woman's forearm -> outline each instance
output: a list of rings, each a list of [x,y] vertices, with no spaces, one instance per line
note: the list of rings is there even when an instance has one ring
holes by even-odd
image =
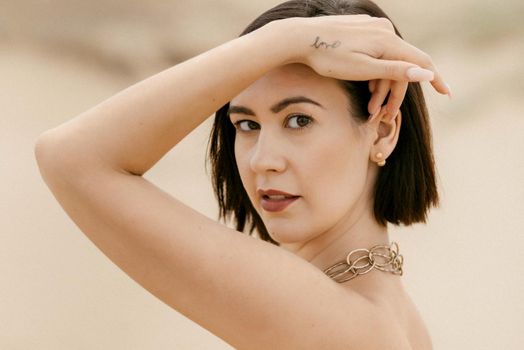
[[[61,154],[53,159],[61,159],[74,166],[76,160],[81,160],[82,167],[89,168],[88,162],[93,162],[97,165],[141,175],[149,169],[175,145],[208,117],[238,93],[271,69],[285,63],[289,59],[280,45],[288,45],[275,39],[270,30],[262,29],[231,41],[159,73],[124,90],[66,123],[45,133],[39,141],[49,140],[58,145]]]
[[[40,163],[49,162],[55,168],[59,159],[60,167],[91,169],[102,167],[138,175],[142,175],[183,138],[214,112],[251,84],[270,70],[287,63],[305,63],[321,75],[343,80],[391,79],[401,83],[392,87],[387,104],[396,113],[404,96],[408,81],[432,80],[433,87],[442,93],[449,93],[448,89],[427,55],[401,40],[383,19],[357,16],[326,16],[318,18],[298,19],[292,18],[273,22],[249,34],[231,41],[153,76],[128,88],[64,124],[47,132],[38,139],[36,150]],[[379,107],[385,95],[375,101]]]

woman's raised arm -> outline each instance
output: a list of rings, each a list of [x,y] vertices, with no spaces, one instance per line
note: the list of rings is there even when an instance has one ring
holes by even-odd
[[[395,35],[388,19],[358,15],[354,16],[329,16],[317,18],[294,18],[273,22],[252,33],[231,41],[153,76],[126,89],[68,122],[46,133],[42,140],[67,137],[68,151],[73,159],[97,155],[104,164],[141,176],[187,134],[233,97],[272,68],[288,63],[305,63],[322,75],[345,80],[362,80],[383,79],[396,80],[400,82],[430,80],[426,71],[415,70],[414,75],[409,74],[408,69],[417,65],[436,72],[428,55],[405,42]],[[446,87],[437,73],[432,83],[439,92],[446,93]],[[396,98],[402,100],[405,95],[401,94]]]
[[[236,347],[253,349],[284,348],[347,348],[349,343],[355,346],[405,348],[401,341],[390,336],[394,326],[387,323],[373,307],[357,294],[349,294],[311,265],[283,249],[241,234],[203,216],[156,187],[141,176],[185,136],[216,110],[269,70],[286,63],[301,62],[324,74],[345,79],[396,79],[407,82],[406,69],[417,65],[432,69],[426,56],[391,35],[384,23],[365,16],[336,16],[331,19],[293,19],[274,22],[252,33],[227,43],[147,79],[130,87],[66,123],[43,134],[37,141],[35,153],[43,178],[65,211],[96,246],[134,280],[167,304]],[[386,49],[377,50],[353,39],[351,34],[372,37],[384,43]],[[444,91],[437,77],[436,89]],[[401,61],[377,62],[377,58]]]

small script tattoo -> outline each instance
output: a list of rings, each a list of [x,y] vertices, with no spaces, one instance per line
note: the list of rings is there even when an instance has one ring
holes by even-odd
[[[330,44],[323,41],[322,42],[319,36],[317,36],[314,43],[310,46],[317,49],[322,48],[328,49],[329,48],[334,48],[332,49],[339,47],[341,44],[341,42],[337,40]]]

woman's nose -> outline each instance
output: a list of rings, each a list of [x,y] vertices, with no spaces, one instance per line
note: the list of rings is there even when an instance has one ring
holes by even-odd
[[[278,172],[285,170],[286,162],[284,155],[285,151],[282,142],[278,142],[278,139],[273,135],[261,131],[259,134],[250,159],[250,166],[252,171],[260,173],[269,171]]]

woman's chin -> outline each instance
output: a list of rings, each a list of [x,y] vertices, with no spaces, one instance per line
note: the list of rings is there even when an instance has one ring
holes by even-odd
[[[288,244],[299,243],[311,239],[306,232],[296,224],[291,224],[289,225],[271,225],[266,227],[271,238],[275,241],[281,244]]]

